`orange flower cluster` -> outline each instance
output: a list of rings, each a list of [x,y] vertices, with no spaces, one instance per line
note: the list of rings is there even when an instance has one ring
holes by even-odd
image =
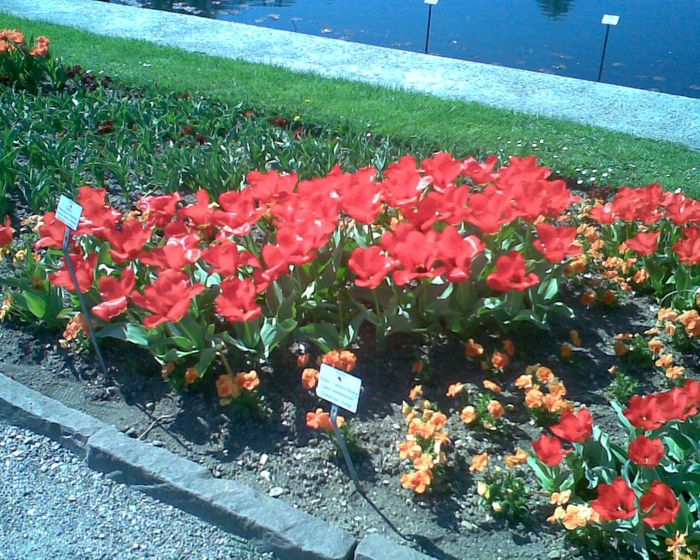
[[[567,530],[572,531],[586,526],[592,523],[600,523],[600,515],[589,506],[584,504],[568,504],[565,509],[561,504],[557,506],[552,516],[548,517],[548,522],[553,523],[561,522]]]
[[[63,332],[63,338],[59,340],[59,345],[63,348],[68,348],[71,342],[76,341],[81,334],[81,333],[88,334],[88,325],[85,316],[81,313],[77,313],[70,318]]]
[[[24,47],[26,37],[21,31],[13,29],[2,29],[0,32],[0,54],[14,51],[18,47]],[[48,53],[50,40],[44,36],[40,36],[35,42],[35,44],[29,51],[29,55],[44,58]]]
[[[321,362],[346,372],[351,372],[355,368],[357,361],[355,354],[347,350],[332,350],[321,357]]]
[[[216,381],[216,387],[218,396],[220,397],[222,406],[228,404],[234,399],[238,398],[241,394],[242,390],[251,391],[257,387],[260,383],[257,372],[254,369],[249,372],[238,372],[235,376],[231,373],[220,375]]]
[[[564,411],[573,409],[572,403],[564,398],[567,392],[564,383],[558,379],[550,368],[536,364],[527,367],[525,373],[517,378],[515,382],[516,387],[524,391],[526,406],[532,411],[540,411],[559,416]]]
[[[411,462],[412,471],[402,476],[401,483],[404,488],[412,490],[419,494],[426,493],[434,479],[436,467],[445,464],[446,460],[445,448],[449,443],[449,437],[446,429],[447,417],[442,413],[434,410],[432,403],[424,399],[420,409],[414,408],[404,401],[402,411],[408,425],[408,433],[405,440],[399,444],[399,454],[400,458]]]

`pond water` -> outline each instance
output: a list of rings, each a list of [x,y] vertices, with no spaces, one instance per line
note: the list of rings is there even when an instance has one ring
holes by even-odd
[[[619,25],[611,27],[602,78],[604,82],[692,97],[700,98],[700,0],[441,0],[432,9],[429,52],[436,55],[543,72],[589,80],[597,80],[606,27],[600,23],[604,13],[620,15]],[[170,0],[110,0],[114,2],[177,12],[338,39],[419,52],[425,49],[428,6],[421,0],[194,0],[177,2]]]

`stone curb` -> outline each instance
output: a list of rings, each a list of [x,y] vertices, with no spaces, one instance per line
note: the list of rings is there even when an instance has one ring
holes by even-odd
[[[274,498],[270,498],[235,480],[215,479],[206,468],[163,449],[129,437],[110,425],[65,405],[0,374],[0,417],[13,424],[46,436],[60,443],[86,461],[89,467],[105,474],[114,481],[130,485],[141,491],[253,542],[261,549],[272,552],[282,560],[431,560],[427,556],[378,535],[371,535],[359,542],[346,532]]]

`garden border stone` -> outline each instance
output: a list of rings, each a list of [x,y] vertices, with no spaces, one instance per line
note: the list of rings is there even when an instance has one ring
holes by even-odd
[[[85,460],[91,469],[104,473],[112,480],[129,485],[166,503],[195,515],[230,532],[250,540],[261,549],[270,551],[283,560],[425,560],[429,557],[378,535],[369,535],[360,542],[346,532],[274,498],[268,497],[237,481],[214,478],[205,467],[160,448],[127,436],[112,426],[50,398],[0,373],[0,417],[13,424],[46,436],[58,442]]]
[[[390,88],[414,91],[444,98],[461,100],[609,129],[645,138],[681,143],[695,150],[700,150],[700,99],[696,99],[621,86],[381,47],[201,17],[88,0],[0,0],[0,10],[21,17],[80,28],[101,35],[142,40],[204,54],[278,66],[294,71],[363,82]]]

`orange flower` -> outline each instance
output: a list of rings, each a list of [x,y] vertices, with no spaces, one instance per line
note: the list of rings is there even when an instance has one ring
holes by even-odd
[[[349,372],[355,368],[357,360],[356,356],[351,352],[347,350],[333,350],[323,355],[321,359],[323,363],[344,371]]]
[[[664,332],[668,335],[672,337],[675,335],[677,328],[675,324],[670,322],[665,325]]]
[[[8,40],[14,42],[12,43],[21,44],[25,42],[25,35],[21,31],[13,29],[4,29],[0,31],[0,40]]]
[[[580,257],[578,257],[566,266],[565,271],[566,275],[572,275],[577,273],[581,273],[585,271],[587,264],[587,260],[584,255]]]
[[[418,375],[423,372],[425,367],[425,363],[421,360],[417,360],[412,364],[411,371],[413,374]]]
[[[233,374],[228,373],[219,376],[216,382],[217,393],[219,397],[223,399],[232,398],[237,398],[240,394],[240,388],[237,384]]]
[[[533,387],[533,375],[520,375],[515,381],[515,387],[522,389],[529,389]]]
[[[416,385],[411,389],[409,393],[409,397],[411,400],[415,400],[421,397],[423,393],[423,390],[422,385]]]
[[[427,440],[432,438],[435,429],[432,423],[427,423],[422,420],[418,418],[411,419],[409,426],[409,434],[420,437]]]
[[[483,346],[475,342],[471,337],[467,342],[465,349],[466,356],[470,358],[474,358],[482,355],[484,351]]]
[[[471,464],[469,468],[470,472],[483,472],[487,467],[489,459],[489,455],[487,452],[472,457]]]
[[[412,490],[417,493],[420,494],[424,493],[428,488],[432,481],[432,473],[428,470],[421,470],[416,472],[405,474],[400,481],[403,488]]]
[[[308,353],[304,353],[297,356],[296,364],[297,362],[297,367],[301,368],[305,368],[307,366],[310,359],[310,354]]]
[[[612,305],[617,302],[617,296],[614,292],[610,290],[606,290],[603,294],[601,300],[604,304],[609,306]]]
[[[422,470],[428,470],[432,469],[434,464],[431,455],[427,454],[423,454],[416,458],[413,462],[413,468],[419,471]]]
[[[199,377],[196,368],[192,367],[188,368],[185,373],[184,378],[186,384],[192,384],[196,381],[197,381]]]
[[[302,373],[302,384],[304,388],[308,390],[313,389],[316,385],[318,381],[320,373],[317,369],[311,368],[305,368]],[[305,355],[308,356],[308,354]]]
[[[550,497],[551,503],[561,506],[567,503],[570,499],[572,492],[571,489],[560,492],[553,492]]]
[[[416,412],[409,404],[404,401],[402,403],[402,408],[401,410],[402,414],[405,418],[408,423],[415,417],[417,413]]]
[[[495,350],[491,358],[491,364],[495,369],[503,371],[509,364],[509,360],[508,355]]]
[[[461,383],[456,383],[449,386],[446,395],[449,397],[454,397],[464,392],[464,385]]]
[[[509,339],[504,339],[502,342],[506,353],[508,356],[512,357],[514,356],[516,351],[514,343]]]
[[[422,450],[420,446],[416,442],[415,437],[408,435],[406,441],[399,444],[399,453],[401,459],[408,459],[412,461],[421,456]]]
[[[440,430],[446,425],[447,421],[447,417],[443,413],[439,412],[435,412],[430,418],[430,422],[436,431]]]
[[[516,448],[514,454],[505,456],[504,461],[507,468],[510,469],[514,468],[515,466],[527,463],[529,457],[528,453],[520,448]]]
[[[494,419],[498,419],[502,417],[505,413],[503,405],[497,400],[492,400],[487,404],[487,409],[489,413]]]
[[[586,290],[581,296],[580,300],[582,305],[589,306],[597,299],[597,295],[595,291],[591,290]]]
[[[663,354],[659,359],[655,361],[655,365],[660,368],[663,369],[669,368],[673,366],[673,354]]]
[[[578,331],[574,329],[572,329],[569,333],[570,339],[572,344],[577,347],[581,347],[582,343],[580,335]]]
[[[650,276],[649,272],[645,269],[641,269],[637,271],[633,277],[633,281],[637,284],[642,284],[648,281],[650,277]]]
[[[257,373],[254,369],[249,372],[239,372],[236,376],[235,381],[239,389],[246,389],[247,391],[251,391],[258,386],[260,382]]]
[[[628,350],[627,346],[620,340],[619,340],[615,342],[614,347],[614,351],[616,356],[621,357],[627,354]]]
[[[475,409],[473,406],[467,406],[463,408],[463,409],[460,415],[461,420],[466,424],[470,424],[474,422],[477,417]]]
[[[326,431],[332,431],[332,425],[329,413],[318,407],[315,412],[308,412],[306,416],[306,423],[309,428],[316,429],[322,429]],[[337,424],[339,428],[346,422],[342,416],[337,416]]]
[[[573,530],[584,527],[590,522],[595,521],[597,522],[599,518],[596,512],[593,511],[589,506],[583,505],[577,505],[569,504],[566,509],[560,520],[567,530]]]
[[[535,388],[531,388],[526,392],[525,397],[525,402],[527,407],[531,409],[541,408],[543,406],[544,398],[544,394],[540,390]]]
[[[485,389],[494,393],[498,394],[502,392],[502,388],[497,384],[490,380],[486,379],[483,381],[483,385]]]
[[[554,395],[550,393],[543,396],[542,407],[549,412],[555,413],[559,412],[563,412],[564,409],[568,408],[568,405],[562,399],[559,395]]]
[[[553,380],[548,386],[549,392],[554,396],[561,398],[565,396],[567,391],[566,390],[564,383],[559,381],[555,382]]]
[[[684,312],[678,316],[678,320],[684,327],[686,332],[689,336],[696,337],[700,337],[700,315],[697,310],[693,309],[688,311]]]
[[[684,375],[685,369],[683,366],[673,366],[666,369],[665,373],[666,377],[670,379],[675,380],[681,379]]]
[[[552,382],[555,377],[553,372],[551,369],[544,366],[542,366],[536,369],[536,376],[539,381],[546,384]]]
[[[161,370],[162,377],[167,380],[170,375],[174,370],[175,369],[175,365],[173,362],[169,362],[163,366]]]
[[[656,338],[652,338],[648,343],[648,346],[649,350],[658,355],[659,353],[660,355],[663,350],[663,343],[660,339]]]
[[[659,322],[671,321],[672,322],[676,320],[679,316],[677,312],[671,308],[661,308],[658,312],[657,317]]]
[[[561,344],[560,349],[560,354],[562,358],[567,359],[571,358],[573,353],[571,344],[565,342]]]

